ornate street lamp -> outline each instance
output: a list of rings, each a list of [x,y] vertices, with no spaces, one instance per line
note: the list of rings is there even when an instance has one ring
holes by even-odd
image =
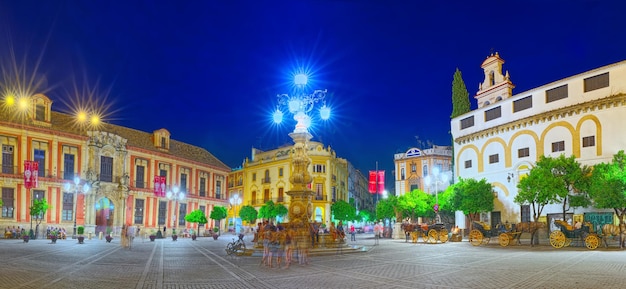
[[[237,224],[236,214],[237,212],[237,206],[238,206],[242,203],[242,199],[240,198],[238,194],[234,194],[229,200],[230,203],[234,210],[233,215],[233,226],[234,234],[237,234],[236,224]]]
[[[174,214],[172,214],[173,218],[172,222],[172,229],[176,228],[177,226],[176,222],[178,214],[179,206],[179,201],[180,201],[184,200],[185,196],[184,192],[180,191],[180,189],[177,185],[173,185],[171,189],[166,192],[166,197],[170,200],[175,200],[176,204],[175,205],[175,210]]]
[[[435,210],[436,214],[436,223],[441,223],[441,220],[439,212],[438,193],[438,186],[441,182],[442,185],[446,184],[449,180],[449,175],[446,173],[440,173],[439,168],[435,166],[432,170],[432,174],[433,178],[432,179],[430,175],[425,178],[424,179],[426,186],[430,187],[431,183],[435,185],[435,191],[436,201],[435,205],[433,209]]]
[[[72,239],[76,239],[77,229],[77,198],[78,194],[82,192],[84,195],[85,194],[89,192],[90,188],[89,184],[85,183],[82,188],[82,191],[80,186],[81,180],[78,176],[75,176],[73,180],[73,185],[69,182],[64,183],[64,187],[65,191],[69,192],[74,191],[74,209],[73,213],[74,215],[74,219]]]
[[[292,114],[296,124],[294,130],[288,135],[293,139],[294,143],[292,159],[292,171],[289,179],[292,185],[292,190],[285,193],[291,197],[288,210],[289,225],[297,231],[308,230],[309,222],[311,218],[313,211],[311,199],[315,193],[306,186],[311,183],[312,178],[308,171],[310,160],[307,154],[307,146],[308,142],[312,137],[308,130],[312,123],[310,114],[318,103],[323,105],[319,110],[320,118],[326,121],[330,116],[331,110],[325,103],[325,98],[327,93],[327,89],[321,90],[317,89],[310,93],[306,89],[308,78],[307,74],[297,74],[294,79],[295,89],[292,94],[278,94],[278,104],[273,116],[274,122],[278,123],[282,122],[283,114],[281,107],[286,107],[288,111]]]

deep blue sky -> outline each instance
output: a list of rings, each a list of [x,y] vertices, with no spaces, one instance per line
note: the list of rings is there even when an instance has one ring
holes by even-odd
[[[37,73],[46,76],[52,88],[46,94],[55,101],[53,109],[63,110],[68,98],[66,91],[75,83],[80,87],[95,87],[110,105],[108,119],[114,123],[148,132],[161,128],[169,129],[173,138],[205,148],[231,167],[239,166],[253,148],[270,149],[290,142],[288,135],[294,124],[277,128],[270,122],[277,94],[290,92],[290,76],[301,67],[312,71],[312,88],[326,88],[329,92],[327,103],[333,107],[334,119],[313,130],[314,140],[321,140],[364,172],[378,167],[387,170],[387,188],[392,189],[393,154],[418,145],[417,139],[441,145],[450,145],[451,83],[455,67],[461,70],[474,108],[476,104],[473,97],[483,76],[480,64],[492,52],[499,52],[515,86],[514,94],[581,72],[626,59],[626,31],[623,20],[625,5],[617,1],[396,1],[369,0],[317,1],[4,1],[0,1],[0,50],[5,62],[9,47],[28,58],[31,68],[41,56]]]

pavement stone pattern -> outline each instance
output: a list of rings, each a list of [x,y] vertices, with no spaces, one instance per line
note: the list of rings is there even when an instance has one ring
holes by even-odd
[[[0,288],[254,288],[509,288],[626,288],[626,250],[620,249],[614,244],[608,248],[601,247],[592,251],[580,246],[554,249],[544,239],[539,246],[530,247],[527,240],[520,245],[501,247],[495,242],[475,248],[466,241],[441,244],[407,243],[403,240],[381,239],[379,245],[374,246],[373,234],[359,234],[356,242],[347,242],[366,248],[365,252],[349,252],[312,256],[309,265],[292,264],[289,268],[270,268],[260,265],[261,256],[226,255],[225,246],[234,236],[226,235],[216,240],[201,237],[195,241],[179,238],[177,242],[167,238],[151,242],[147,239],[136,238],[131,249],[122,248],[117,237],[110,243],[97,239],[85,240],[85,244],[77,244],[76,240],[59,240],[54,245],[48,240],[32,240],[28,243],[13,239],[0,239]]]

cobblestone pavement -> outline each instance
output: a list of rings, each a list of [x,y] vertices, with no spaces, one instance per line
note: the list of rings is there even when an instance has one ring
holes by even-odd
[[[217,240],[210,238],[200,238],[196,241],[180,238],[175,242],[168,238],[154,241],[136,239],[131,250],[121,248],[117,237],[110,243],[97,239],[85,240],[85,244],[77,244],[76,240],[60,240],[54,245],[48,240],[31,240],[28,244],[18,240],[0,240],[0,288],[269,288],[525,288],[624,288],[626,281],[626,252],[614,246],[591,251],[580,247],[554,249],[548,245],[529,247],[527,242],[522,245],[503,248],[496,244],[474,247],[467,242],[442,244],[406,243],[402,240],[382,239],[377,247],[371,235],[359,233],[357,243],[370,249],[363,253],[337,254],[312,257],[309,265],[293,265],[287,269],[270,268],[260,265],[260,257],[227,256],[224,247],[234,236],[226,235]]]

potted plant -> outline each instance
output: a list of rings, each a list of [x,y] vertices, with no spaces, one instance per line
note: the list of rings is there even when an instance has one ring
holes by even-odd
[[[84,240],[84,228],[83,226],[79,226],[78,228],[77,226],[77,230],[78,238],[77,236],[78,242],[79,244],[83,244]]]
[[[110,235],[106,235],[106,236],[105,238],[107,243],[110,243],[112,241],[113,237]]]
[[[56,244],[56,242],[58,238],[57,234],[59,234],[55,231],[52,231],[50,234],[49,238],[50,238],[52,244]]]
[[[212,236],[214,240],[217,240],[219,235],[218,236],[219,229],[218,227],[214,227],[213,230]]]
[[[176,229],[173,229],[172,232],[172,236],[171,236],[173,241],[177,241],[177,237],[178,237],[176,233]]]
[[[24,243],[28,243],[30,238],[30,236],[25,234],[25,235],[22,236]]]
[[[207,219],[204,212],[203,211],[198,209],[193,211],[185,216],[185,220],[188,222],[193,223],[198,223],[198,235],[200,230],[200,229],[203,225],[207,223]],[[192,240],[196,240],[197,234],[196,236],[195,230],[192,230],[191,235]]]
[[[149,236],[150,241],[153,242],[155,241],[156,237],[155,230],[152,230],[150,235]]]

